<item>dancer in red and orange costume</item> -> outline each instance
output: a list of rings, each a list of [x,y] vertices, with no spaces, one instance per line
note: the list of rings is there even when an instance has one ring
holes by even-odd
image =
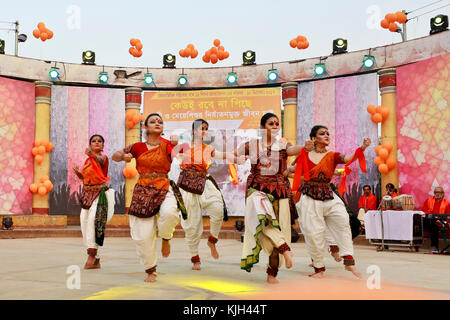
[[[351,272],[358,277],[362,277],[355,266],[352,237],[349,221],[349,217],[344,204],[340,198],[334,195],[330,183],[337,164],[346,164],[343,178],[339,190],[345,190],[345,178],[350,172],[348,165],[358,158],[363,171],[365,171],[365,164],[364,151],[371,143],[369,138],[364,139],[363,146],[357,149],[353,155],[346,155],[336,152],[330,152],[325,148],[330,144],[329,128],[319,125],[312,128],[310,137],[314,143],[314,149],[310,152],[302,152],[297,162],[293,186],[294,191],[299,190],[301,194],[300,201],[295,205],[301,213],[300,218],[309,253],[313,261],[315,273],[309,276],[318,277],[323,277],[325,269],[323,255],[326,245],[325,237],[327,228],[339,248],[339,253],[344,261],[345,269]],[[305,180],[300,186],[300,180],[303,175]]]
[[[80,224],[83,238],[83,242],[87,249],[88,258],[84,267],[86,269],[97,269],[101,267],[98,252],[98,247],[103,246],[106,224],[113,216],[115,203],[114,190],[108,187],[107,184],[111,179],[107,177],[109,161],[107,156],[102,153],[104,146],[104,138],[100,135],[92,135],[89,141],[89,147],[85,149],[85,153],[88,157],[85,162],[80,173],[79,166],[74,166],[73,170],[79,179],[83,180],[83,187],[80,198],[80,201],[82,209],[80,215]]]
[[[182,200],[177,195],[176,185],[172,184],[168,177],[172,159],[171,155],[173,143],[161,137],[163,130],[163,120],[159,114],[155,113],[148,115],[144,123],[148,141],[136,143],[114,153],[112,159],[117,162],[124,161],[128,162],[136,158],[136,168],[139,174],[139,179],[135,186],[129,210],[130,227],[131,237],[135,241],[138,257],[143,265],[147,274],[146,282],[156,282],[157,272],[156,231],[158,227],[159,236],[162,240],[162,257],[168,257],[170,253],[170,244],[175,228],[179,221],[179,208],[183,208]]]

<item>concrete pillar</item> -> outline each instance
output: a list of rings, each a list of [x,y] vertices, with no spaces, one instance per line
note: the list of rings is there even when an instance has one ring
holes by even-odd
[[[381,98],[381,105],[389,109],[389,116],[381,124],[381,142],[382,144],[388,141],[392,142],[393,148],[389,156],[397,158],[397,128],[396,105],[396,68],[389,68],[378,71],[379,79],[379,86]],[[382,195],[385,191],[385,185],[388,183],[392,183],[398,190],[398,167],[396,166],[385,175],[381,174],[382,186]]]
[[[141,104],[142,100],[141,94],[143,89],[135,87],[125,88],[125,106],[126,112],[130,110],[140,113]],[[126,146],[128,146],[141,141],[141,133],[139,124],[138,124],[130,130],[126,125],[125,136]],[[133,190],[136,183],[138,181],[139,175],[131,179],[126,178],[125,187],[125,202],[126,212],[128,212],[131,202]],[[131,162],[126,164],[126,166],[136,166],[135,160],[134,158]],[[124,124],[125,126],[125,119]]]

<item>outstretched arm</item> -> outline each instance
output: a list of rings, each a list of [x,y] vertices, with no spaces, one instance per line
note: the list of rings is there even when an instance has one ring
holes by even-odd
[[[132,160],[133,156],[131,153],[126,153],[122,150],[117,150],[112,156],[112,160],[116,162],[120,162],[122,161],[129,162]]]
[[[365,138],[361,147],[361,148],[363,151],[364,152],[367,147],[370,146],[371,142],[371,139],[369,138]],[[351,159],[352,160],[355,154],[354,152],[353,154],[349,155],[344,155],[343,159],[344,161],[344,163],[348,163]]]
[[[299,155],[303,148],[305,151],[310,152],[314,147],[314,143],[310,140],[309,140],[305,142],[305,146],[303,146],[297,145],[293,146],[289,144],[286,150],[288,156],[295,156]]]

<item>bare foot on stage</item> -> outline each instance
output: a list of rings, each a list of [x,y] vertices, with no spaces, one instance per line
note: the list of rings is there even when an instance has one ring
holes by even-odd
[[[330,252],[331,256],[332,255],[336,262],[338,262],[342,261],[342,258],[340,257],[338,252]]]
[[[290,251],[285,251],[283,254],[283,255],[285,259],[285,264],[287,269],[288,269],[292,268],[293,264],[292,257],[292,252]]]
[[[156,281],[157,273],[154,272],[150,274],[149,273],[146,279],[145,278],[144,282],[154,282]]]
[[[193,264],[192,270],[201,270],[200,263],[201,262],[197,262]]]
[[[357,278],[362,279],[361,273],[358,271],[354,265],[350,265],[352,266],[345,266],[345,270],[352,272]]]
[[[163,258],[164,257],[168,257],[170,254],[170,240],[168,240],[162,239],[162,246],[161,250]]]
[[[324,272],[322,271],[320,272],[309,275],[309,277],[314,278],[323,278],[324,276]]]
[[[207,241],[207,244],[211,251],[211,255],[214,259],[218,259],[219,257],[219,255],[216,248],[215,244],[209,241]]]
[[[274,276],[268,275],[267,278],[267,282],[270,284],[278,284],[279,282]]]
[[[88,270],[89,269],[99,269],[101,267],[99,262],[96,258],[92,256],[88,256],[88,258],[85,264],[84,269]]]

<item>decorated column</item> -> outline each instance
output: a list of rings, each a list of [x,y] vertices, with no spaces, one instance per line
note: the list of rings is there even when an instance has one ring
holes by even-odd
[[[140,110],[141,106],[142,98],[141,99],[142,89],[135,87],[125,88],[125,103],[126,113],[132,111],[136,113],[140,114]],[[128,146],[141,141],[141,137],[140,128],[139,124],[135,124],[132,128],[126,125],[125,138],[126,146]],[[131,202],[133,189],[139,177],[139,174],[133,178],[127,178],[125,185],[125,205],[127,213]],[[134,157],[133,160],[125,165],[135,167],[136,165]]]
[[[283,137],[293,144],[293,145],[297,144],[297,100],[298,82],[286,82],[281,85],[282,89],[282,96],[284,108],[283,125]]]
[[[35,141],[49,141],[50,137],[50,115],[51,93],[51,89],[52,83],[45,81],[35,81],[35,105],[36,110],[35,133]],[[49,152],[45,152],[42,156],[42,163],[34,162],[34,184],[39,185],[43,176],[49,176],[50,168],[50,156]],[[49,214],[49,194],[41,195],[39,193],[34,193],[32,203],[32,214]]]
[[[396,105],[396,68],[388,68],[378,71],[379,79],[379,86],[381,97],[381,105],[389,109],[389,116],[381,123],[381,145],[387,142],[391,142],[393,147],[390,153],[390,155],[395,157],[397,161],[397,128]],[[396,166],[386,174],[382,174],[382,193],[384,193],[384,189],[387,183],[392,183],[398,189],[398,168]]]

